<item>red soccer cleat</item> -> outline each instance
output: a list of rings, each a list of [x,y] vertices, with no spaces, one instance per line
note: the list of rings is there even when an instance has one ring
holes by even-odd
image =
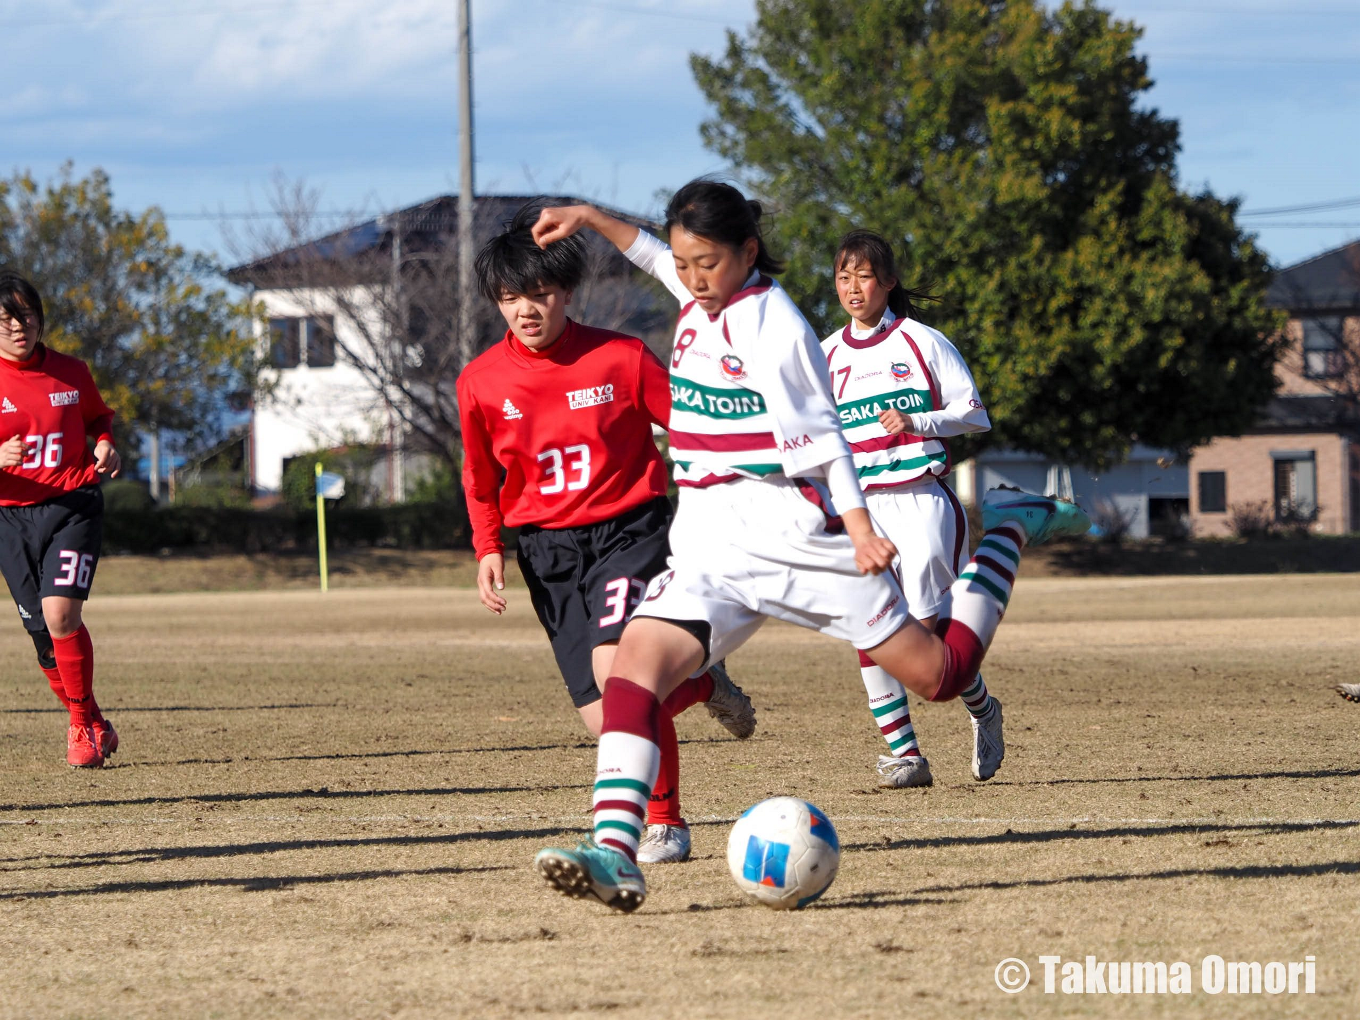
[[[110,721],[106,719],[93,722],[92,727],[94,731],[96,746],[102,757],[106,758],[116,752],[119,745],[118,736]]]
[[[77,768],[97,768],[102,767],[104,760],[97,743],[93,727],[73,723],[68,730],[68,744],[67,759],[69,766]]]

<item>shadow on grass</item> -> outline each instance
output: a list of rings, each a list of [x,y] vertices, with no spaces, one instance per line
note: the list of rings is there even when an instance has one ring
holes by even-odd
[[[962,902],[958,897],[930,897],[915,895],[904,895],[898,890],[869,891],[841,896],[826,896],[802,909],[808,910],[869,909],[893,907],[948,904]],[[761,909],[761,905],[745,898],[715,903],[693,903],[683,910],[647,911],[649,915],[671,916],[752,908]]]
[[[79,854],[47,854],[5,860],[9,864],[56,859],[63,863],[23,867],[0,868],[0,872],[49,871],[94,867],[119,866],[197,859],[259,855],[305,850],[318,850],[369,847],[432,846],[477,842],[496,842],[520,839],[550,839],[579,834],[579,830],[559,827],[529,830],[463,831],[415,835],[359,837],[311,840],[269,841],[252,843],[159,847],[131,850],[97,851]]]
[[[511,865],[466,867],[441,867],[424,869],[376,870],[314,875],[266,876],[239,878],[215,878],[105,883],[79,888],[0,893],[0,901],[17,901],[127,893],[177,891],[198,888],[227,887],[249,892],[284,890],[297,886],[361,881],[388,878],[444,876],[512,870]]]
[[[259,705],[205,706],[183,706],[119,707],[110,709],[110,713],[116,715],[143,713],[216,712],[267,711],[330,708],[345,708],[340,702],[330,703],[295,703]],[[0,709],[0,714],[68,714],[65,708],[45,708],[22,708]]]
[[[94,800],[20,804],[0,804],[0,811],[26,812],[75,808],[140,806],[174,804],[219,803],[305,799],[348,799],[399,796],[434,796],[491,794],[590,789],[588,784],[558,785],[425,788],[369,790],[331,790],[325,787],[290,791],[267,791],[177,796],[155,796],[110,800]]]
[[[1155,782],[1171,782],[1244,781],[1274,779],[1308,779],[1360,777],[1360,768],[1346,769],[1284,770],[1247,773],[1233,773],[1202,775],[1174,775],[1074,778],[1020,781],[1008,780],[994,780],[987,785],[993,786],[1045,786],[1071,784],[1109,784]]]
[[[1245,865],[1228,867],[1172,869],[1149,872],[1132,873],[1075,875],[1050,879],[1023,879],[1012,881],[992,881],[943,886],[921,887],[916,893],[945,893],[981,890],[1000,890],[1057,886],[1072,884],[1095,884],[1192,878],[1257,879],[1265,878],[1316,877],[1332,875],[1360,875],[1360,861],[1332,861],[1322,863],[1302,865]]]
[[[843,849],[869,852],[961,846],[1009,845],[1071,840],[1082,840],[1232,832],[1255,835],[1272,835],[1360,828],[1360,820],[1318,820],[1303,822],[1211,823],[1134,826],[1099,829],[1064,828],[1055,830],[1019,831],[1008,830],[999,834],[947,836],[843,844]]]

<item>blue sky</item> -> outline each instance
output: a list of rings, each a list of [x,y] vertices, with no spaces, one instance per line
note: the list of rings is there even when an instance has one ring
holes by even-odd
[[[11,78],[0,116],[8,156],[0,170],[28,169],[45,178],[70,159],[81,174],[98,165],[110,173],[118,203],[136,210],[155,203],[168,213],[174,238],[195,248],[222,249],[219,213],[267,209],[270,180],[277,173],[320,189],[322,207],[377,212],[457,190],[456,22],[451,0],[45,0],[44,4],[0,0]],[[720,52],[727,28],[741,29],[753,17],[754,0],[473,0],[478,189],[489,192],[569,190],[639,212],[652,210],[655,191],[724,166],[699,143],[698,126],[708,112],[687,69],[689,52]],[[1157,83],[1147,101],[1182,124],[1182,184],[1243,197],[1246,211],[1360,198],[1360,5],[1350,0],[1115,0],[1105,5],[1146,29],[1141,48]],[[1285,265],[1360,236],[1359,201],[1353,208],[1244,218],[1276,262]]]

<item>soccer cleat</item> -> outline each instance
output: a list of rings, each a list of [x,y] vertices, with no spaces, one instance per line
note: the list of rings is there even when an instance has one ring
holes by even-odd
[[[1075,503],[1055,497],[1034,495],[1009,486],[1002,486],[988,491],[983,501],[982,510],[984,530],[990,530],[1007,523],[1015,523],[1025,531],[1027,545],[1038,545],[1053,537],[1062,535],[1079,536],[1089,532],[1091,525],[1089,516]]]
[[[535,858],[535,866],[546,881],[565,895],[576,898],[591,898],[609,907],[626,913],[636,910],[646,898],[645,882],[640,871],[621,854],[599,846],[589,839],[582,842],[573,850],[549,848],[539,851]]]
[[[1341,683],[1335,686],[1336,692],[1343,698],[1352,702],[1360,702],[1360,683],[1349,684],[1347,683]]]
[[[678,863],[689,859],[691,851],[691,833],[686,825],[652,824],[647,826],[638,846],[637,857],[638,864],[663,863]]]
[[[880,755],[876,769],[880,776],[879,787],[884,789],[903,788],[917,788],[932,787],[933,777],[926,759],[918,754],[899,757]]]
[[[99,750],[94,732],[91,726],[72,723],[68,730],[68,739],[67,762],[73,768],[101,768],[105,760]]]
[[[119,743],[117,734],[109,720],[105,719],[94,722],[92,726],[95,736],[96,745],[102,757],[106,758],[117,751]]]
[[[745,739],[751,736],[756,726],[756,712],[749,697],[732,681],[725,668],[725,659],[711,665],[708,672],[713,679],[713,694],[705,704],[709,714],[738,739]]]
[[[974,736],[974,747],[972,759],[972,773],[976,781],[986,781],[994,775],[1004,759],[1003,715],[1001,702],[993,696],[990,710],[981,718],[970,715]]]

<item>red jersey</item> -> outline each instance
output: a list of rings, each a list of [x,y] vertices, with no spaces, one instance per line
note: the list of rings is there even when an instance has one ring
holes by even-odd
[[[104,402],[84,361],[39,345],[33,356],[21,364],[0,357],[0,443],[16,435],[23,436],[29,452],[21,465],[0,470],[0,506],[32,506],[100,480],[85,436],[112,441],[111,429],[114,413]]]
[[[508,330],[503,340],[470,363],[458,377],[457,388],[464,447],[463,480],[477,558],[503,550],[499,529],[531,524],[547,528],[575,527],[605,521],[667,492],[667,468],[652,439],[651,424],[667,426],[671,404],[668,375],[658,358],[637,338],[568,321],[562,336],[543,352],[528,349]]]

